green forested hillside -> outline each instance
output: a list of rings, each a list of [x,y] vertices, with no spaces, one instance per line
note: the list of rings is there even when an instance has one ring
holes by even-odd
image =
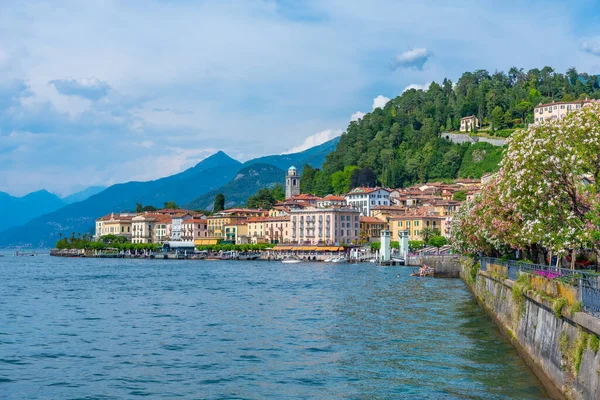
[[[491,131],[524,127],[527,122],[533,122],[533,105],[553,101],[592,98],[600,98],[599,79],[596,75],[579,74],[572,68],[564,74],[554,72],[549,66],[541,70],[535,69],[525,72],[521,69],[511,68],[508,73],[498,72],[491,74],[484,70],[464,73],[456,84],[445,78],[442,84],[432,83],[426,91],[411,89],[387,103],[385,107],[376,109],[356,122],[351,122],[334,152],[329,154],[321,170],[307,174],[302,184],[318,195],[347,189],[340,181],[351,182],[343,176],[353,167],[373,169],[378,183],[388,187],[402,187],[419,182],[468,176],[476,177],[496,169],[501,156],[501,150],[485,143],[457,145],[441,137],[440,132],[458,130],[462,116],[476,115]]]

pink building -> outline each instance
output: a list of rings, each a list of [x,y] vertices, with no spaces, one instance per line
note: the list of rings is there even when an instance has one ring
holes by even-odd
[[[292,210],[290,215],[291,221],[291,243],[308,245],[331,244],[349,244],[358,243],[359,237],[360,223],[359,218],[360,212],[354,208],[344,207],[346,208],[328,208],[324,209],[310,208],[299,210]]]
[[[181,240],[184,241],[194,241],[194,240],[208,237],[208,223],[207,219],[189,219],[182,222]]]

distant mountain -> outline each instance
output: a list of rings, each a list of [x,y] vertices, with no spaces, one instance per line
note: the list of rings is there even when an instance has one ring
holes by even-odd
[[[243,205],[249,197],[262,187],[273,186],[277,183],[284,183],[285,171],[293,164],[300,170],[306,163],[317,168],[322,165],[327,155],[335,148],[339,137],[325,143],[298,153],[268,156],[254,159],[242,164],[220,151],[202,161],[194,167],[175,175],[148,182],[130,182],[113,185],[78,202],[74,202],[52,212],[46,211],[47,215],[35,214],[36,218],[23,225],[0,232],[0,246],[29,245],[39,247],[53,247],[60,234],[70,236],[72,232],[79,233],[93,232],[96,219],[111,212],[134,211],[137,203],[159,207],[165,202],[172,200],[181,206],[194,209],[212,209],[216,193],[223,193],[226,198],[226,206]]]
[[[266,187],[272,187],[279,183],[284,184],[285,174],[283,170],[272,165],[261,163],[255,163],[247,166],[238,172],[234,179],[226,185],[215,190],[208,192],[184,206],[188,209],[205,209],[212,210],[214,203],[215,196],[219,193],[224,194],[226,208],[245,205],[246,201],[251,195],[255,194],[258,189]]]
[[[243,166],[260,163],[273,165],[285,171],[292,165],[295,165],[300,171],[305,164],[308,164],[318,169],[325,161],[326,156],[333,151],[334,151],[341,137],[337,137],[322,144],[297,153],[267,156],[258,158],[245,162]]]
[[[107,188],[104,186],[91,186],[91,187],[64,197],[63,196],[62,201],[66,204],[70,204],[82,201],[102,191]]]
[[[62,207],[65,203],[57,196],[45,190],[35,191],[22,197],[14,197],[4,192],[0,192],[0,210],[2,210],[2,218],[0,218],[0,231],[23,224],[38,216],[54,211]]]
[[[283,185],[285,181],[285,171],[294,164],[300,171],[306,163],[318,169],[324,162],[327,155],[335,149],[340,138],[338,137],[322,144],[298,153],[266,156],[250,160],[244,163],[245,168],[240,171],[234,180],[224,186],[203,195],[189,203],[186,207],[192,209],[205,209],[212,210],[216,194],[221,193],[225,195],[226,207],[244,205],[249,197],[255,194],[261,187],[271,187],[278,183]]]
[[[29,245],[43,247],[53,246],[61,234],[70,236],[72,232],[81,233],[92,232],[96,219],[111,212],[134,211],[138,202],[159,207],[165,202],[172,200],[181,205],[189,202],[193,199],[211,190],[222,186],[234,178],[242,164],[222,152],[218,152],[197,164],[196,166],[178,174],[152,181],[144,182],[131,182],[113,185],[103,191],[77,203],[70,204],[58,210],[34,219],[23,225],[0,233],[0,246]]]

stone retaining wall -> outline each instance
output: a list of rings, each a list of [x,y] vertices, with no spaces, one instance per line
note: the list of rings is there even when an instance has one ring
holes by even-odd
[[[600,333],[600,319],[578,311],[572,316],[564,309],[559,319],[554,315],[552,302],[533,291],[523,292],[513,288],[516,283],[497,274],[479,270],[477,274],[471,273],[471,262],[464,260],[461,266],[461,277],[467,284],[483,308],[489,313],[548,389],[551,395],[556,398],[581,399],[598,399],[600,395],[600,356],[597,347],[597,340]]]

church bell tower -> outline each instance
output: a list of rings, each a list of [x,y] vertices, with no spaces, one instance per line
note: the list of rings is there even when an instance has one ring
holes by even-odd
[[[292,197],[300,194],[300,176],[297,170],[293,165],[288,170],[286,177],[286,200]]]

